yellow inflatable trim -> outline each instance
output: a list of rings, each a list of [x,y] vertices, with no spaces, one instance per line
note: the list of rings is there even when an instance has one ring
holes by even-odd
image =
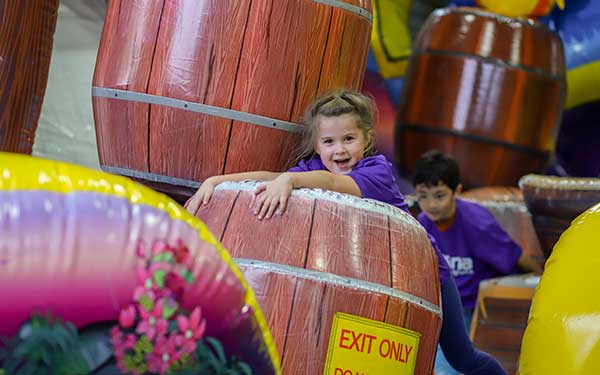
[[[558,374],[578,375],[600,374],[600,234],[600,203],[576,218],[561,236],[546,264],[545,270],[536,291],[532,304],[527,327],[523,338],[519,368],[519,375]]]
[[[217,250],[223,261],[227,263],[246,291],[245,303],[253,308],[271,359],[278,373],[281,373],[279,356],[262,311],[257,302],[253,291],[246,281],[230,255],[214,237],[203,222],[190,214],[182,207],[166,196],[126,178],[70,164],[18,154],[0,152],[0,191],[31,190],[41,190],[66,194],[75,191],[91,192],[124,198],[134,204],[143,204],[160,210],[168,214],[171,219],[182,221],[196,230],[202,240],[214,246]],[[7,166],[12,168],[3,168]]]
[[[381,76],[386,79],[404,76],[408,63],[408,59],[411,53],[411,38],[408,26],[408,21],[412,0],[373,0],[372,4],[373,10],[373,31],[371,35],[371,49],[380,71]]]
[[[507,16],[512,17],[540,16],[548,14],[553,9],[555,2],[559,7],[560,9],[564,9],[564,0],[477,0],[477,4],[488,9],[490,11]]]
[[[567,110],[589,102],[600,100],[600,90],[597,88],[600,87],[600,61],[596,61],[570,70],[567,73],[567,94],[565,108]]]

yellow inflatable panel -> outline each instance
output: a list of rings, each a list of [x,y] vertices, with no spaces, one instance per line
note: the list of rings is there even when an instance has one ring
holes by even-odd
[[[599,204],[579,216],[562,235],[546,264],[546,268],[534,297],[526,330],[524,335],[520,360],[520,375],[558,374],[567,375],[600,374],[600,208]]]
[[[550,12],[556,3],[561,9],[564,9],[564,0],[477,0],[477,5],[484,7],[493,12],[512,17],[529,16],[545,16]]]
[[[600,99],[600,90],[597,89],[600,85],[600,61],[597,61],[587,64],[571,69],[567,72],[567,94],[565,106],[567,110],[583,104],[593,102]]]
[[[404,76],[408,61],[411,51],[411,38],[408,26],[408,22],[409,12],[412,4],[412,0],[373,0],[373,31],[371,35],[371,49],[376,60],[382,76],[385,79]]]

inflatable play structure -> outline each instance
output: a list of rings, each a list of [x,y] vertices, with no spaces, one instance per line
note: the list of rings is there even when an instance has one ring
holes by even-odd
[[[597,287],[600,281],[597,270],[600,260],[598,249],[600,218],[600,205],[595,205],[575,219],[561,237],[548,260],[545,271],[535,293],[527,327],[523,340],[519,371],[520,375],[555,374],[570,374],[577,375],[600,373],[600,300],[598,296]]]
[[[453,154],[460,162],[466,185],[484,187],[463,194],[488,208],[525,251],[539,260],[550,257],[538,289],[523,275],[483,283],[472,335],[477,345],[494,353],[508,369],[522,373],[598,373],[598,305],[590,286],[595,286],[593,245],[598,206],[575,218],[600,200],[596,178],[600,176],[600,69],[600,2],[585,0],[468,0],[460,1],[424,0],[162,1],[109,1],[91,90],[74,108],[93,108],[97,148],[103,170],[132,178],[183,203],[207,176],[234,171],[282,170],[302,131],[302,111],[319,93],[342,86],[371,93],[378,104],[378,147],[408,179],[412,162],[424,150],[435,147]],[[321,373],[346,375],[351,372],[430,374],[441,321],[435,260],[421,227],[405,213],[371,201],[313,190],[293,191],[288,212],[264,225],[248,211],[253,182],[220,185],[211,203],[194,213],[205,225],[171,200],[128,179],[47,160],[0,153],[0,238],[6,239],[0,247],[0,335],[17,339],[0,360],[0,368],[11,374],[26,362],[18,354],[46,329],[68,338],[70,351],[86,354],[70,363],[75,371],[167,372],[212,362],[239,374]],[[33,6],[18,1],[1,3],[0,67],[0,150],[30,154],[47,82],[59,3],[55,0],[40,0]],[[81,344],[91,337],[105,350],[93,356]],[[75,143],[66,124],[57,137]],[[404,193],[412,188],[404,178],[398,178]],[[44,360],[65,364],[61,356],[47,356]],[[519,360],[521,337],[528,322]]]
[[[300,122],[304,110],[318,95],[335,88],[360,89],[365,69],[372,19],[370,1],[307,1],[297,0],[282,2],[260,1],[255,2],[223,1],[206,8],[206,3],[194,1],[142,3],[116,0],[109,3],[97,60],[92,92],[100,160],[103,170],[137,178],[146,183],[160,182],[176,186],[186,183],[176,179],[200,181],[214,174],[254,170],[283,170],[303,128]]]
[[[478,293],[477,300],[470,330],[471,338],[475,346],[489,353],[499,360],[509,374],[518,374],[519,358],[521,350],[521,344],[527,324],[530,309],[535,290],[539,282],[539,276],[530,274],[512,275],[485,280],[480,283]]]
[[[201,206],[196,213],[231,252],[242,269],[264,311],[280,355],[283,374],[336,374],[341,372],[392,374],[431,374],[441,323],[441,314],[437,261],[423,228],[406,212],[386,204],[337,193],[306,189],[294,190],[285,214],[271,218],[268,223],[258,219],[249,209],[257,182],[219,184],[208,205]],[[360,340],[353,344],[349,337]]]
[[[28,331],[19,330],[34,313],[50,314],[67,322],[83,332],[90,327],[113,322],[110,334],[114,351],[88,367],[85,373],[97,373],[116,356],[119,369],[132,374],[131,361],[150,370],[157,357],[163,370],[200,361],[195,352],[204,336],[219,340],[226,353],[246,363],[254,374],[279,374],[278,355],[268,328],[251,289],[230,256],[201,221],[192,216],[170,199],[125,178],[62,163],[9,153],[0,153],[0,236],[3,240],[0,249],[0,302],[1,306],[0,333],[4,337],[19,333],[21,338]],[[29,357],[11,367],[11,358],[3,356],[0,361],[8,375],[33,363],[35,357]],[[178,330],[167,330],[167,322],[174,322]],[[143,341],[150,352],[137,352]]]
[[[561,235],[569,226],[573,220],[589,208],[600,202],[600,179],[590,178],[580,178],[534,175],[527,175],[520,179],[519,184],[529,211],[544,253],[548,257]]]
[[[523,174],[542,170],[548,162],[560,116],[565,93],[565,71],[562,44],[558,36],[542,25],[508,18],[470,8],[450,8],[433,12],[421,30],[411,58],[399,105],[395,135],[396,159],[401,173],[409,174],[417,158],[429,149],[436,148],[453,155],[461,167],[461,179],[466,186],[515,185]]]
[[[14,1],[0,3],[0,13],[2,20],[0,40],[0,151],[5,151],[31,154],[35,134],[47,83],[59,2],[58,0],[42,0],[36,2],[34,6],[26,2]]]
[[[480,7],[501,17],[513,16],[524,21],[527,17],[540,27],[544,25],[560,37],[564,50],[564,66],[566,77],[566,91],[563,114],[558,113],[555,126],[550,134],[543,131],[539,137],[531,136],[528,144],[524,133],[518,134],[509,128],[498,131],[497,136],[483,133],[491,128],[462,129],[457,124],[458,134],[468,142],[461,148],[463,154],[471,152],[468,147],[479,150],[488,148],[491,144],[483,145],[479,136],[491,136],[497,151],[496,162],[509,159],[507,154],[529,152],[529,163],[538,158],[537,166],[524,173],[545,173],[563,176],[596,177],[600,175],[599,163],[600,135],[595,119],[600,115],[600,110],[597,86],[599,81],[597,65],[600,58],[598,32],[598,20],[600,16],[600,3],[585,0],[559,1],[534,1],[458,0],[449,2],[448,6]],[[406,82],[411,79],[407,73],[407,62],[412,53],[417,54],[417,35],[425,20],[418,17],[420,9],[425,8],[430,11],[444,2],[420,1],[390,1],[381,0],[373,2],[374,26],[381,22],[382,26],[374,27],[371,43],[371,51],[363,90],[373,95],[381,111],[378,131],[381,135],[378,146],[388,158],[393,159],[395,154],[401,153],[413,158],[418,157],[406,150],[403,142],[394,142],[390,136],[393,132],[395,114],[403,88],[407,91]],[[449,146],[458,142],[455,135],[439,135],[438,140],[432,146],[453,152]],[[487,103],[498,95],[495,91],[486,91],[498,85],[477,88],[486,99],[482,103]],[[487,170],[488,181],[476,181],[478,186],[489,184],[506,184],[501,175],[490,181],[493,171]],[[462,31],[448,29],[447,38],[458,37]],[[544,55],[535,44],[533,56],[539,59]],[[532,146],[539,151],[528,152],[521,146]],[[510,185],[515,186],[519,176],[515,171],[516,178],[510,179]],[[528,111],[534,106],[525,101],[522,106]],[[425,95],[428,104],[433,91],[429,90]],[[505,107],[501,112],[510,112],[509,108]],[[502,144],[507,138],[509,143]],[[538,100],[549,100],[545,97]]]

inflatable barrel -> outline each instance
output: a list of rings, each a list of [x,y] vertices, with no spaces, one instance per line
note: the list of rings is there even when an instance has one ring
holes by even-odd
[[[469,187],[487,185],[515,185],[522,175],[542,171],[552,150],[564,100],[565,86],[565,70],[563,49],[560,38],[544,26],[532,21],[509,18],[469,8],[453,8],[433,11],[420,33],[409,66],[398,111],[395,140],[397,163],[403,173],[410,173],[417,158],[427,150],[436,148],[456,158],[461,168],[464,183]]]
[[[337,193],[306,189],[294,190],[285,213],[268,220],[257,220],[250,207],[256,182],[219,184],[209,204],[200,207],[196,213],[230,250],[255,291],[272,333],[282,361],[282,371],[286,374],[323,374],[368,373],[431,374],[441,324],[437,259],[424,230],[410,215],[392,206]]]
[[[199,181],[216,174],[254,170],[282,170],[297,144],[302,126],[298,124],[305,109],[318,95],[335,88],[359,89],[362,83],[370,39],[371,21],[370,0],[303,0],[279,1],[270,0],[156,1],[134,2],[115,0],[109,3],[93,80],[93,104],[100,161],[103,170],[135,177],[146,183],[159,183],[168,193],[170,185],[186,185],[190,180]]]
[[[248,363],[256,374],[278,374],[278,357],[270,334],[252,291],[229,255],[203,224],[165,196],[124,178],[63,163],[0,152],[0,239],[0,336],[13,335],[33,313],[49,313],[82,328],[99,323],[117,321],[120,310],[132,303],[140,271],[139,246],[150,248],[159,240],[173,246],[181,245],[189,250],[191,283],[183,286],[181,304],[188,312],[198,305],[207,324],[206,334],[220,340],[228,352]]]
[[[479,288],[477,302],[471,325],[471,338],[476,347],[489,353],[499,361],[509,374],[517,374],[519,356],[521,348],[521,342],[526,328],[529,311],[536,287],[539,281],[539,276],[528,274],[526,275],[513,275],[485,280],[480,283]]]
[[[519,184],[524,196],[525,201],[532,216],[534,226],[541,243],[542,250],[548,258],[552,250],[562,234],[576,217],[600,201],[600,179],[592,178],[579,178],[533,175],[527,175],[520,179]]]
[[[39,0],[34,2],[18,1],[0,1],[0,13],[2,20],[0,24],[0,151],[5,151],[31,154],[38,121],[46,88],[51,56],[59,2],[58,0]]]

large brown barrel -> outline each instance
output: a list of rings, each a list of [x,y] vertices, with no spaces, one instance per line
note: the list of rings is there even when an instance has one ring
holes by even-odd
[[[585,178],[563,177],[536,175],[526,175],[519,182],[527,206],[532,215],[533,223],[541,244],[544,253],[548,258],[561,235],[569,226],[574,219],[589,208],[600,202],[600,178]]]
[[[16,1],[0,1],[0,151],[5,151],[31,154],[35,134],[47,83],[59,2],[58,0]]]
[[[299,122],[304,109],[320,94],[331,89],[343,87],[358,89],[362,83],[370,39],[371,21],[370,0],[235,0],[131,1],[113,0],[109,4],[99,49],[93,83],[93,103],[100,161],[103,170],[136,177],[146,182],[153,181],[176,185],[186,183],[168,177],[200,181],[211,175],[248,170],[282,170],[298,140]]]
[[[524,201],[523,195],[519,188],[515,187],[495,186],[472,189],[461,194],[461,198],[470,200],[483,206],[490,211],[490,212],[502,227],[522,248],[524,253],[529,255],[540,264],[544,263],[546,259],[542,251],[541,246],[534,227],[531,215]]]
[[[399,168],[405,173],[410,173],[417,158],[425,151],[436,148],[455,157],[460,165],[463,180],[467,186],[515,185],[523,174],[541,172],[553,147],[564,100],[565,88],[565,66],[563,48],[560,38],[546,27],[533,21],[510,18],[469,8],[440,9],[432,13],[420,32],[409,66],[398,110],[396,130],[396,155]]]
[[[253,289],[264,312],[280,354],[284,374],[344,374],[329,366],[332,324],[339,313],[377,322],[385,322],[396,328],[402,327],[420,335],[413,374],[431,374],[441,324],[437,259],[424,230],[410,215],[391,206],[336,193],[305,189],[293,191],[286,214],[262,221],[253,216],[250,207],[256,182],[220,184],[208,205],[200,207],[196,216],[202,219],[236,259]],[[376,359],[363,352],[356,352],[354,357],[366,367]],[[390,373],[405,373],[408,363],[392,362],[397,366]],[[355,368],[345,368],[353,373],[374,373]],[[373,342],[373,356],[377,345]]]
[[[518,363],[522,340],[527,324],[530,309],[536,286],[539,282],[539,276],[528,274],[508,276],[486,280],[480,283],[477,304],[475,309],[471,326],[471,337],[476,347],[489,353],[499,360],[510,375],[517,375]]]

